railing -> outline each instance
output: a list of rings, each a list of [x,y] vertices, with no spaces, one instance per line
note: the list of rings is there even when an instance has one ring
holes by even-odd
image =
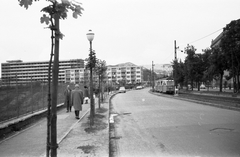
[[[43,109],[47,108],[48,100],[48,85],[44,85],[39,83],[34,82],[27,85],[20,85],[12,87],[5,87],[0,89],[0,122],[1,122],[14,118],[20,117],[21,115],[30,114]],[[58,90],[58,104],[64,102],[64,90],[66,89],[66,85],[64,84],[60,84]]]

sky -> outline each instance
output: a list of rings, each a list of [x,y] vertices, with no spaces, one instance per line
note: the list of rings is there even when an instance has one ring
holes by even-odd
[[[95,34],[92,46],[96,53],[97,58],[106,61],[107,65],[111,65],[128,62],[138,65],[143,65],[152,64],[152,60],[156,64],[168,64],[172,62],[174,58],[174,39],[179,47],[176,58],[184,60],[186,56],[182,51],[188,44],[192,45],[197,49],[197,53],[202,53],[202,49],[210,47],[212,39],[216,38],[222,31],[222,28],[232,21],[239,19],[240,13],[240,0],[141,0],[76,0],[82,3],[84,10],[82,16],[74,19],[70,10],[67,19],[60,21],[60,30],[65,36],[60,42],[59,60],[75,59],[80,58],[85,60],[88,56],[90,46],[86,34],[90,28]],[[41,0],[33,3],[27,10],[19,5],[17,0],[5,0],[1,2],[0,16],[1,14],[0,37],[0,63],[4,63],[8,60],[23,60],[24,62],[35,61],[47,61],[50,59],[51,42],[50,36],[52,31],[46,29],[46,25],[39,22],[42,15],[41,9],[51,3]]]

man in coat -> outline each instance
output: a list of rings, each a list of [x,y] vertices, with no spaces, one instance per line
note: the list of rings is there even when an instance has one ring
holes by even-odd
[[[80,119],[79,118],[80,111],[82,111],[82,106],[84,99],[83,95],[83,91],[80,89],[78,83],[77,85],[76,83],[75,88],[72,92],[71,97],[71,102],[75,110],[75,113],[76,119]]]
[[[64,91],[65,101],[64,100],[64,105],[66,105],[67,112],[71,111],[69,112],[71,112],[72,105],[71,102],[71,90],[69,86],[70,85],[67,85],[67,89]]]

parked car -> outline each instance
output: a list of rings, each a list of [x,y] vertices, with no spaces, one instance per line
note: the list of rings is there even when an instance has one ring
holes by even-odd
[[[206,86],[203,84],[201,84],[200,87],[200,89],[206,89]]]
[[[138,86],[137,85],[136,90],[142,89],[144,87],[140,86]]]
[[[126,91],[125,87],[120,87],[119,89],[119,93],[126,93]]]

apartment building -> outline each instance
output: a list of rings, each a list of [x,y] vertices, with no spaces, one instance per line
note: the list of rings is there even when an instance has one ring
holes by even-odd
[[[77,68],[73,69],[65,69],[65,77],[64,75],[65,79],[64,82],[68,84],[72,83],[73,84],[80,84],[89,86],[90,82],[90,71],[84,68]],[[93,71],[93,83],[98,83],[99,79],[97,74]]]
[[[113,66],[109,66],[107,67],[107,71],[108,81],[117,83],[117,84],[122,81],[124,81],[128,84],[134,84],[143,82],[143,68],[142,66],[138,66],[131,63],[123,63],[125,64],[121,64]]]
[[[35,82],[37,81],[43,83],[43,82],[47,82],[48,78],[48,75],[49,61],[26,62],[24,62],[21,60],[12,60],[1,64],[1,73],[2,85],[7,86],[7,85],[12,86],[16,85],[17,84],[26,84],[30,82]],[[68,82],[68,78],[67,77],[70,71],[67,70],[72,69],[78,69],[79,71],[84,69],[84,60],[80,59],[73,59],[69,60],[63,60],[59,61],[59,82],[62,83]],[[80,77],[80,72],[79,75]]]

